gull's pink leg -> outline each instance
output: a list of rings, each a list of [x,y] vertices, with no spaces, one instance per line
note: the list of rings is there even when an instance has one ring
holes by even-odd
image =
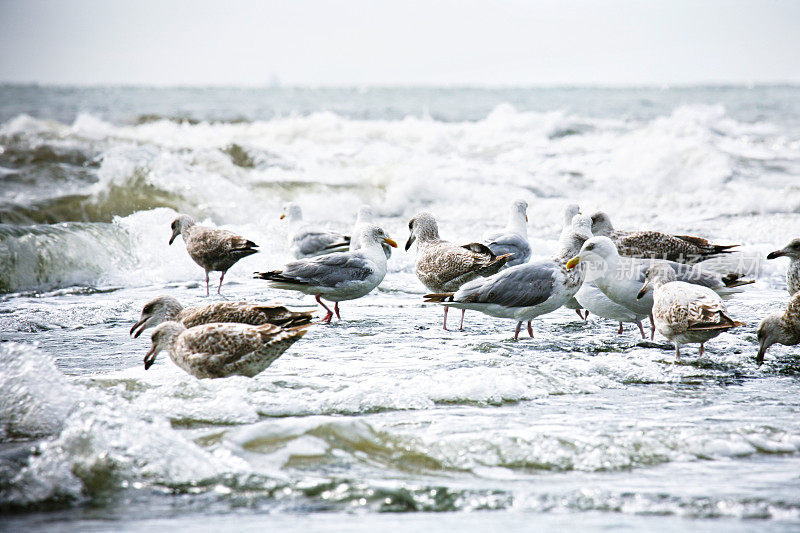
[[[523,322],[521,320],[517,325],[515,331],[514,339],[515,341],[519,339],[518,338]]]
[[[461,320],[460,324],[459,331],[462,331],[463,329],[463,324],[465,312],[465,309],[462,309],[462,313]]]
[[[621,320],[619,323],[618,335],[623,333],[623,324]]]
[[[590,314],[591,313],[587,310],[585,310],[585,313],[583,317],[584,321],[587,321]]]
[[[207,287],[207,296],[211,295],[210,294],[209,289],[209,274],[207,270],[205,279]]]
[[[651,340],[655,339],[654,338],[655,330],[654,319],[652,313],[649,315],[651,327]]]
[[[700,343],[699,356],[702,357],[704,353],[704,343]]]
[[[222,283],[224,278],[225,272],[222,272],[221,275],[218,288],[218,295],[220,294],[221,288]]]
[[[321,323],[325,324],[329,324],[333,315],[333,312],[322,302],[320,293],[319,294],[315,296],[316,301],[327,311],[327,314],[323,318],[321,322]]]
[[[532,339],[534,337],[532,329],[531,321],[528,321],[527,326],[527,330],[529,334],[529,335]]]
[[[643,339],[646,339],[646,335],[644,331],[643,326],[641,322],[637,320],[637,326],[639,327],[641,335]]]
[[[334,309],[337,319],[341,320],[338,304],[338,302],[335,302]]]
[[[585,320],[584,316],[581,311],[581,309],[575,309],[575,311],[578,315],[580,318]]]
[[[447,320],[447,316],[449,308],[446,305],[444,308],[444,315],[443,328],[446,332],[447,330],[447,323],[446,325]]]

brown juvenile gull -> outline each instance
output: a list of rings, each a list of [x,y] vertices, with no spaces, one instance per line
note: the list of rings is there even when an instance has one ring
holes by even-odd
[[[291,202],[284,206],[283,212],[280,217],[282,219],[286,218],[289,223],[289,244],[290,250],[296,259],[300,259],[349,250],[351,237],[346,235],[326,229],[302,224],[303,220],[302,210],[298,204]]]
[[[680,345],[690,343],[700,343],[699,356],[703,355],[705,342],[735,327],[745,325],[730,318],[719,295],[707,287],[676,281],[676,272],[667,264],[654,264],[648,268],[645,281],[637,296],[640,300],[648,291],[652,290],[654,303],[652,309],[655,325],[658,331],[675,344],[675,354],[676,360],[680,359]]]
[[[619,255],[615,245],[607,236],[597,236],[586,241],[578,254],[567,263],[567,268],[571,268],[582,262],[590,263],[593,274],[590,279],[604,293],[613,301],[628,308],[638,316],[651,316],[653,305],[653,295],[649,293],[640,298],[636,297],[645,282],[647,268],[656,262],[670,267],[675,273],[679,281],[706,287],[714,291],[723,299],[730,299],[735,293],[743,292],[740,286],[750,284],[754,280],[743,280],[738,273],[729,273],[724,276],[704,269],[697,265],[689,265],[668,261],[623,257]]]
[[[187,251],[192,259],[206,271],[207,296],[209,292],[209,271],[220,271],[221,273],[218,291],[219,295],[225,274],[238,260],[258,252],[257,245],[253,242],[228,231],[197,225],[193,218],[182,213],[171,223],[172,233],[169,242],[170,246],[178,235],[182,235]]]
[[[475,310],[499,318],[510,318],[517,322],[514,337],[517,341],[523,322],[527,322],[528,334],[533,337],[531,322],[533,318],[556,310],[573,297],[584,281],[584,268],[566,270],[566,262],[580,250],[581,245],[590,235],[590,220],[588,216],[576,215],[573,220],[572,232],[563,239],[561,251],[552,259],[535,261],[511,267],[489,277],[476,279],[464,284],[457,292],[430,294],[425,296],[427,302],[438,302],[447,307]]]
[[[617,247],[619,255],[631,257],[663,259],[688,264],[693,264],[720,254],[731,253],[730,249],[739,245],[715,245],[702,238],[682,235],[673,235],[655,231],[638,231],[630,232],[615,230],[608,215],[603,212],[597,212],[592,215],[592,233],[596,236],[605,236],[611,238]]]
[[[354,227],[352,236],[350,240],[349,251],[356,251],[361,245],[360,233],[367,224],[374,224],[375,215],[371,207],[367,205],[362,205],[359,209]],[[391,257],[392,249],[390,245],[383,243],[382,247],[386,256],[387,260]]]
[[[174,297],[162,295],[152,299],[143,306],[140,319],[131,328],[130,333],[136,338],[149,328],[154,327],[166,321],[176,321],[182,323],[187,329],[199,325],[217,322],[222,323],[240,323],[252,325],[272,324],[283,327],[289,327],[298,326],[310,323],[313,314],[306,312],[293,312],[280,305],[265,305],[242,302],[221,302],[208,305],[189,308],[184,308]]]
[[[145,371],[150,368],[159,352],[166,349],[174,363],[188,373],[198,378],[221,378],[237,375],[252,377],[263,371],[288,348],[305,334],[308,325],[304,325],[285,329],[272,324],[256,326],[231,323],[213,323],[187,328],[179,322],[168,321],[157,326],[152,335],[152,346],[144,358]]]
[[[776,312],[769,315],[762,320],[757,329],[757,335],[759,343],[759,348],[756,360],[759,366],[763,363],[765,353],[770,346],[776,343],[786,345],[796,345],[800,343],[800,292],[796,292],[791,297],[784,312]]]
[[[315,296],[317,302],[328,312],[321,322],[329,323],[334,312],[340,320],[338,302],[360,298],[369,293],[381,283],[387,271],[387,260],[382,248],[384,243],[396,248],[396,243],[386,235],[382,229],[374,225],[368,225],[362,228],[360,249],[350,252],[340,252],[301,260],[289,263],[281,270],[260,273],[256,273],[255,278],[267,280],[271,287],[298,291]],[[322,302],[322,298],[336,303],[333,311]]]
[[[786,275],[787,289],[791,296],[800,291],[800,239],[794,239],[782,249],[772,252],[767,255],[767,259],[776,259],[774,258],[785,256],[790,258],[790,263],[788,267]]]
[[[527,236],[527,225],[528,218],[526,212],[529,205],[523,200],[517,200],[512,204],[506,228],[500,231],[489,232],[484,235],[483,242],[496,256],[512,254],[512,258],[507,262],[507,266],[514,266],[528,262],[531,256],[531,248]]]
[[[497,257],[485,244],[473,243],[462,246],[455,245],[440,238],[436,220],[429,212],[419,212],[409,222],[410,235],[404,250],[409,250],[413,243],[417,241],[417,252],[415,264],[415,274],[427,289],[435,293],[455,292],[463,284],[476,278],[496,274],[511,258],[511,254]],[[446,324],[448,308],[445,306],[443,328],[447,330]],[[461,329],[463,325],[464,310],[462,309]]]

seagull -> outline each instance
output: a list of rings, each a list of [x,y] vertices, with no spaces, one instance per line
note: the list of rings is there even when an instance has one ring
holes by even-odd
[[[166,349],[174,363],[188,373],[198,378],[221,378],[237,375],[252,377],[263,371],[288,348],[306,333],[307,324],[290,328],[284,328],[271,324],[257,326],[231,323],[212,323],[187,328],[177,321],[168,321],[157,326],[152,334],[152,346],[144,358],[145,371],[150,368],[159,352]]]
[[[358,249],[361,245],[360,234],[362,228],[368,224],[374,224],[374,213],[371,207],[367,205],[363,205],[359,209],[352,236],[350,241],[349,250],[354,251]],[[386,256],[387,260],[391,257],[391,246],[383,242],[382,247]]]
[[[654,302],[652,310],[655,325],[659,332],[675,344],[675,353],[676,361],[680,359],[680,345],[690,343],[700,343],[699,356],[703,355],[705,342],[734,327],[746,325],[742,322],[738,322],[729,317],[720,296],[708,287],[677,281],[675,272],[669,265],[656,263],[648,268],[644,283],[636,298],[640,299],[652,289]]]
[[[759,366],[763,363],[765,353],[770,346],[776,343],[786,345],[796,345],[800,343],[800,292],[796,292],[790,298],[785,311],[773,313],[764,318],[759,325],[757,331],[757,335],[759,343],[759,348],[756,360]]]
[[[393,247],[398,246],[382,229],[374,225],[363,226],[360,236],[361,244],[360,249],[350,252],[340,252],[304,259],[289,263],[281,270],[256,273],[255,278],[267,280],[270,286],[278,289],[293,290],[315,296],[316,300],[327,312],[321,323],[330,323],[334,310],[338,319],[341,319],[338,303],[342,301],[357,299],[369,293],[381,283],[387,273],[387,260],[382,248],[383,242]],[[333,311],[322,302],[322,298],[336,303]]]
[[[189,308],[183,308],[177,299],[171,296],[161,295],[150,300],[143,307],[140,320],[136,322],[130,330],[130,334],[137,338],[146,330],[167,321],[174,321],[182,323],[186,328],[215,322],[224,323],[240,323],[252,325],[272,324],[283,327],[289,327],[298,326],[310,323],[313,314],[306,312],[293,312],[282,306],[253,304],[242,302],[220,302],[209,305]]]
[[[641,321],[649,316],[646,314],[639,314],[628,308],[611,300],[599,287],[592,282],[585,280],[583,284],[574,297],[580,305],[586,310],[587,314],[591,313],[607,319],[619,322],[619,327],[618,334],[623,334],[623,323],[635,323],[638,327],[643,338],[647,338]]]
[[[773,251],[767,255],[767,259],[776,259],[774,258],[785,256],[790,258],[790,263],[786,275],[787,289],[791,296],[800,291],[800,239],[794,239],[781,250]]]
[[[655,231],[642,231],[628,232],[615,230],[608,215],[603,212],[597,212],[592,215],[592,231],[595,236],[605,236],[611,238],[617,247],[620,255],[629,257],[663,259],[688,264],[693,264],[717,255],[733,252],[729,249],[739,245],[715,245],[700,237],[667,234]]]
[[[296,259],[300,259],[338,252],[348,251],[350,244],[350,237],[330,230],[302,225],[302,210],[298,204],[291,202],[284,206],[280,219],[288,218],[289,226],[289,244],[290,250]]]
[[[510,267],[525,263],[531,258],[531,248],[528,241],[526,224],[528,220],[526,212],[529,205],[523,199],[513,202],[507,225],[504,230],[496,232],[488,232],[484,235],[483,242],[497,257],[507,254],[512,254],[512,258],[505,264]]]
[[[590,235],[590,220],[588,216],[576,215],[573,220],[572,232],[563,239],[561,252],[551,259],[535,261],[511,267],[489,277],[476,279],[465,284],[456,292],[429,294],[425,296],[425,301],[441,303],[445,308],[452,307],[479,311],[488,315],[500,318],[509,318],[517,321],[513,340],[517,340],[523,323],[527,321],[527,332],[533,337],[531,322],[533,318],[556,310],[573,297],[583,283],[584,275],[584,268],[566,270],[567,260],[580,250],[581,245]]]
[[[428,290],[439,293],[456,291],[463,284],[476,278],[495,274],[511,259],[511,255],[497,256],[485,244],[473,243],[462,246],[455,245],[440,238],[436,220],[429,212],[419,212],[409,222],[410,235],[404,250],[409,250],[413,243],[417,241],[417,252],[415,264],[415,272],[418,278]],[[443,328],[447,330],[447,308],[445,306]],[[463,329],[464,310],[462,310],[461,327],[458,329]]]
[[[170,246],[178,235],[182,235],[187,251],[192,259],[206,271],[207,297],[209,293],[209,272],[220,270],[221,274],[217,293],[220,294],[221,286],[226,272],[238,261],[243,258],[258,252],[257,245],[253,242],[226,230],[211,228],[199,225],[189,215],[181,214],[171,223],[172,233],[169,243]]]
[[[569,235],[572,230],[572,223],[575,215],[581,214],[579,205],[575,204],[570,204],[565,207],[563,214],[563,218],[562,229],[559,238],[559,242],[565,238]]]
[[[581,262],[589,263],[587,277],[613,301],[624,306],[639,316],[651,316],[653,305],[653,298],[651,294],[645,295],[641,298],[636,297],[644,284],[647,269],[655,261],[620,256],[613,242],[608,237],[600,236],[591,238],[584,243],[579,253],[566,264],[567,268],[573,268]],[[740,274],[732,273],[725,276],[705,270],[696,265],[691,266],[667,261],[658,261],[669,266],[675,273],[678,280],[707,287],[726,300],[741,291],[740,286],[753,283],[753,280],[742,280]],[[654,329],[651,333],[651,339],[654,334]]]

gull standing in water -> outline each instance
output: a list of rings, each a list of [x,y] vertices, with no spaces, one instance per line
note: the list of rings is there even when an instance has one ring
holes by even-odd
[[[171,223],[172,233],[169,242],[170,246],[179,234],[183,236],[187,251],[192,259],[205,270],[206,275],[207,295],[209,295],[209,271],[220,271],[221,273],[218,290],[219,295],[225,274],[238,260],[258,252],[257,245],[253,242],[228,231],[198,225],[193,218],[182,213]]]
[[[360,233],[365,225],[374,224],[374,213],[371,207],[367,205],[363,205],[359,209],[350,242],[349,251],[356,251],[361,245]],[[386,256],[387,260],[391,257],[391,246],[383,242],[382,247]]]
[[[179,322],[168,321],[157,326],[152,335],[152,346],[144,358],[145,371],[151,367],[159,352],[166,349],[174,363],[188,373],[198,378],[221,378],[237,375],[252,377],[263,371],[289,347],[306,333],[307,324],[286,329],[270,324],[258,326],[229,323],[213,323],[187,328]]]
[[[282,219],[286,218],[289,223],[289,248],[295,258],[300,259],[349,250],[350,244],[350,236],[322,228],[316,228],[302,224],[303,218],[301,207],[293,201],[284,206],[283,212],[280,217]]]
[[[667,234],[655,231],[641,231],[627,232],[614,229],[609,216],[603,212],[597,212],[592,215],[592,235],[609,237],[617,247],[620,255],[629,257],[663,259],[688,264],[693,264],[718,255],[733,252],[729,249],[739,245],[715,245],[700,237]]]
[[[782,249],[772,252],[767,255],[767,259],[773,259],[785,256],[790,258],[790,262],[787,270],[786,277],[787,289],[791,296],[800,291],[800,239],[794,239]]]
[[[189,308],[184,308],[176,298],[170,296],[161,295],[147,302],[142,309],[140,320],[136,322],[130,330],[130,334],[136,338],[149,328],[155,327],[166,321],[174,321],[179,322],[187,328],[210,323],[240,323],[252,325],[272,324],[283,327],[289,327],[298,326],[310,323],[313,314],[306,312],[293,312],[280,305],[270,305],[252,304],[244,302],[220,302],[209,305]]]
[[[765,353],[770,346],[776,343],[786,345],[795,345],[800,344],[800,292],[796,292],[791,297],[784,312],[776,312],[769,315],[762,320],[757,329],[757,335],[759,343],[759,348],[756,361],[760,366],[763,362]]]
[[[562,250],[553,259],[536,261],[508,268],[490,277],[477,279],[465,284],[455,293],[429,294],[425,296],[427,302],[438,302],[447,307],[475,310],[494,317],[514,319],[517,323],[513,339],[518,339],[523,322],[527,322],[527,332],[533,337],[531,322],[533,318],[556,310],[573,297],[583,283],[584,275],[584,268],[566,270],[566,263],[580,248],[584,241],[590,237],[590,220],[588,216],[576,215],[573,220],[572,230],[562,241]]]
[[[484,235],[483,242],[496,256],[512,254],[511,259],[507,262],[507,266],[514,266],[528,262],[531,256],[531,249],[527,236],[527,212],[528,204],[523,200],[516,200],[512,205],[507,224],[504,230],[496,232],[489,232]]]
[[[582,262],[588,263],[593,276],[589,279],[613,301],[627,308],[638,316],[651,316],[653,305],[652,292],[637,298],[638,294],[645,282],[647,268],[655,261],[620,256],[613,242],[608,237],[600,236],[591,238],[584,243],[579,253],[567,263],[567,268],[572,268]],[[753,283],[753,280],[742,280],[738,274],[733,273],[723,276],[703,269],[696,265],[692,266],[666,261],[659,261],[674,271],[679,281],[707,287],[726,300],[741,291],[740,286]]]
[[[415,274],[427,289],[438,293],[456,291],[462,284],[482,276],[489,276],[498,272],[511,258],[510,254],[498,257],[485,244],[473,243],[462,246],[455,245],[440,238],[436,220],[429,212],[419,212],[409,222],[410,235],[405,247],[406,252],[417,241],[417,252],[415,264]],[[443,326],[447,331],[447,308],[445,306]],[[462,309],[461,326],[459,330],[463,328],[464,309]]]
[[[387,271],[387,261],[382,247],[384,243],[396,248],[396,244],[380,227],[373,225],[368,225],[362,228],[360,249],[350,252],[339,252],[301,260],[289,263],[282,269],[268,272],[256,273],[256,278],[267,280],[270,286],[278,289],[293,290],[315,296],[316,300],[327,312],[321,323],[330,323],[334,311],[340,320],[339,302],[356,299],[366,295],[381,283]],[[322,302],[323,299],[335,302],[333,311]]]
[[[652,289],[654,302],[652,310],[655,325],[659,332],[675,344],[675,359],[680,360],[680,345],[690,343],[700,343],[699,356],[703,355],[705,342],[735,327],[745,325],[730,318],[719,295],[707,287],[676,281],[675,271],[667,264],[654,264],[647,269],[645,282],[636,297],[640,299]]]

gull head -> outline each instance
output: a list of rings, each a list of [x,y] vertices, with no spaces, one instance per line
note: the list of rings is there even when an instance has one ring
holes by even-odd
[[[800,239],[794,239],[783,248],[772,252],[767,255],[767,259],[773,259],[784,256],[790,257],[792,259],[796,259],[800,258]]]
[[[596,235],[608,236],[615,230],[607,213],[599,211],[591,215],[592,223],[592,233]]]
[[[567,227],[571,224],[573,219],[575,215],[580,214],[580,209],[579,205],[575,204],[569,204],[564,208],[563,215],[563,226]]]
[[[373,224],[370,224],[363,227],[360,232],[360,236],[362,247],[371,246],[376,246],[381,251],[381,255],[385,257],[382,250],[382,244],[386,244],[395,248],[397,247],[397,243],[388,236],[383,229],[378,226]]]
[[[661,264],[657,263],[650,266],[647,271],[644,284],[637,295],[637,299],[642,299],[649,290],[654,290],[665,284],[676,280],[676,274],[673,268],[666,264]]]
[[[599,236],[601,237],[593,237],[585,241],[581,248],[579,253],[568,261],[566,265],[566,269],[572,269],[582,262],[592,265],[595,268],[603,269],[612,261],[616,261],[618,254],[616,247],[612,241],[607,237]]]
[[[525,200],[519,199],[514,201],[512,205],[512,212],[513,216],[517,216],[523,218],[526,223],[528,221],[527,212],[528,204]]]
[[[409,227],[410,235],[404,249],[408,251],[415,240],[419,239],[421,241],[437,240],[439,236],[437,223],[433,215],[427,212],[419,212],[409,222]]]
[[[562,254],[566,254],[567,258],[577,255],[585,241],[592,237],[591,226],[591,220],[589,216],[580,214],[575,214],[570,224],[570,229],[566,232],[562,232],[560,243],[562,247]]]
[[[290,202],[284,205],[280,219],[287,218],[289,222],[293,222],[302,220],[302,212],[301,208],[296,202]]]
[[[162,295],[154,298],[147,302],[143,307],[141,314],[140,320],[136,322],[130,330],[130,334],[137,338],[147,329],[158,325],[166,321],[174,319],[182,309],[182,307],[178,300],[170,296]]]
[[[149,369],[154,362],[158,353],[170,347],[176,337],[187,329],[181,324],[174,321],[168,321],[157,326],[151,336],[152,346],[145,356],[144,361],[145,370]]]
[[[185,214],[181,214],[171,222],[171,227],[172,231],[172,235],[169,241],[170,246],[179,234],[180,236],[184,230],[196,224],[195,220],[190,216]]]

